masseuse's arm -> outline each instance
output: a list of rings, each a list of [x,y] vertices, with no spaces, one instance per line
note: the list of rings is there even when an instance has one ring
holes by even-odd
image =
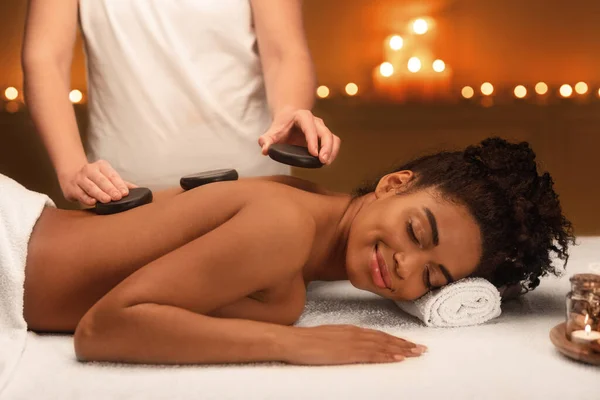
[[[345,326],[301,328],[251,320],[252,314],[256,316],[260,303],[246,297],[260,290],[289,282],[299,273],[308,256],[315,234],[315,223],[305,213],[279,199],[248,206],[218,228],[151,263],[131,275],[92,307],[80,322],[75,333],[75,350],[79,360],[171,364],[231,363],[262,361],[281,361],[300,364],[338,364],[358,362],[392,362],[413,354],[410,350],[416,345],[381,332]],[[244,306],[238,319],[208,316],[239,302],[250,302],[255,305]],[[275,320],[277,312],[263,309],[261,314]]]
[[[78,0],[30,0],[28,10],[22,56],[26,100],[34,123],[49,154],[58,177],[65,198],[92,206],[97,200],[105,202],[119,199],[128,193],[128,186],[107,162],[88,164],[80,136],[73,107],[69,100],[71,68],[74,44],[76,39],[78,15]]]
[[[265,155],[271,144],[281,142],[296,144],[306,144],[310,152],[324,163],[330,164],[337,156],[340,146],[340,139],[331,133],[320,118],[314,117],[311,111],[314,101],[316,82],[314,67],[305,36],[303,25],[301,0],[251,0],[255,27],[266,86],[268,101],[274,122],[267,132],[260,137],[259,142]],[[319,139],[321,146],[319,150]]]

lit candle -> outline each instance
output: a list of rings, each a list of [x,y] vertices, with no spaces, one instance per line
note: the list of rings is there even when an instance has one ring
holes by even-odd
[[[586,325],[584,330],[576,330],[571,333],[571,340],[572,342],[584,345],[588,345],[595,341],[600,340],[600,332],[596,331],[591,331],[591,325]]]

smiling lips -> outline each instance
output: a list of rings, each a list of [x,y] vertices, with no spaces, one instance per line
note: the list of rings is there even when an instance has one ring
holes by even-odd
[[[377,246],[375,246],[372,257],[371,256],[370,266],[371,274],[375,285],[381,288],[392,289],[392,283],[389,270],[385,261],[382,255]]]

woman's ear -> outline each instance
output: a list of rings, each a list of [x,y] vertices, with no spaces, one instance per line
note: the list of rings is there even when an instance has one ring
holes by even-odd
[[[375,190],[375,194],[377,198],[380,198],[386,196],[399,194],[407,190],[411,182],[416,178],[413,172],[409,170],[404,170],[402,171],[395,172],[386,175],[380,179],[377,186]]]

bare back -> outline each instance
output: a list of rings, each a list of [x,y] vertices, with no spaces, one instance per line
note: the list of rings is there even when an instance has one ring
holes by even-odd
[[[127,277],[145,265],[220,227],[247,207],[265,203],[278,204],[302,210],[303,196],[315,196],[310,193],[285,185],[253,179],[216,183],[182,193],[178,190],[158,195],[154,203],[121,214],[100,216],[84,211],[45,210],[35,228],[30,242],[25,281],[25,317],[31,329],[43,331],[73,331],[81,318],[90,307]],[[305,287],[300,268],[296,265],[278,284],[262,288],[210,312],[212,316],[249,319],[289,324],[295,321],[302,311],[305,299]],[[233,234],[225,244],[235,253],[237,244],[243,239]],[[265,269],[274,268],[269,262],[275,257],[268,257],[263,260]],[[218,287],[215,291],[227,291],[228,287]]]

